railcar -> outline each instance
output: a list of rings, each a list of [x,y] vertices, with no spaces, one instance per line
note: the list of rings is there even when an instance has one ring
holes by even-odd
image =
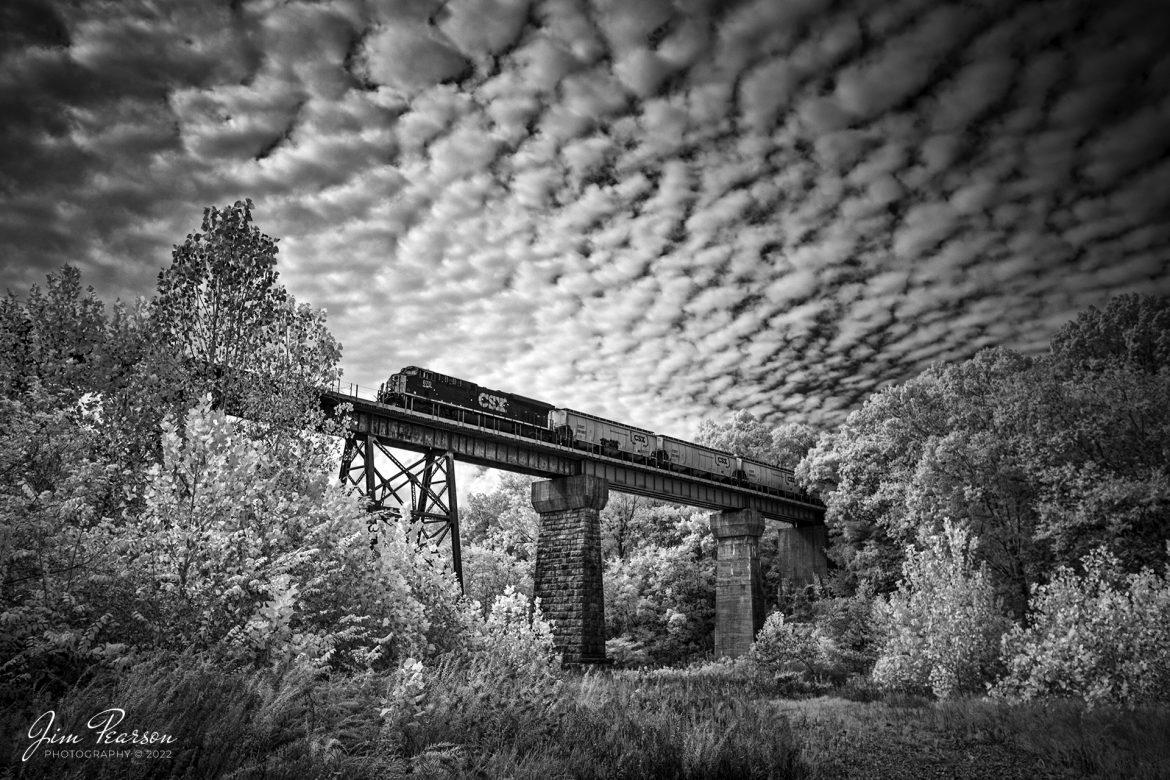
[[[794,493],[799,492],[794,474],[791,470],[767,464],[747,458],[737,457],[735,468],[735,478],[740,481],[755,485],[759,485],[766,488]]]
[[[733,479],[735,466],[733,457],[720,451],[664,435],[657,435],[655,457],[660,464],[675,470],[688,471],[697,475],[723,481]]]
[[[555,407],[551,404],[512,393],[485,388],[474,383],[415,366],[407,366],[389,378],[380,389],[377,400],[383,403],[400,404],[408,399],[415,403],[421,403],[435,411],[435,404],[474,410],[482,414],[535,426],[543,430],[548,427],[548,415]]]
[[[585,449],[595,449],[611,457],[625,453],[636,459],[647,460],[653,456],[655,449],[655,436],[653,432],[568,409],[556,408],[548,414],[548,426],[555,440],[563,444]]]

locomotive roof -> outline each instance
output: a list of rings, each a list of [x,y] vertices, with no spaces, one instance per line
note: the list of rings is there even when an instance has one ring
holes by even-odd
[[[405,372],[410,369],[431,374],[451,380],[455,383],[461,383],[477,388],[481,391],[507,397],[551,410],[556,406],[544,401],[505,391],[492,389],[472,382],[418,366],[404,366],[400,372]]]

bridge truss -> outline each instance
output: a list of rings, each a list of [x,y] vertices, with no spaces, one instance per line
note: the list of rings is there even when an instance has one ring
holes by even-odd
[[[391,521],[407,520],[418,544],[429,543],[440,545],[446,537],[450,538],[453,568],[461,587],[463,583],[457,497],[453,453],[432,448],[425,449],[417,460],[403,462],[383,441],[368,433],[352,433],[346,439],[340,470],[342,484],[352,488],[366,497],[371,515],[369,526],[372,546],[376,544],[377,534],[388,532],[385,526]]]

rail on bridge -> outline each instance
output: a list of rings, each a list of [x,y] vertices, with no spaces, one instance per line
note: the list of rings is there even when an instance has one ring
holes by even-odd
[[[622,454],[581,448],[557,442],[546,429],[431,401],[417,409],[409,398],[404,406],[379,403],[372,391],[350,384],[322,392],[322,407],[332,415],[343,403],[350,406],[350,424],[341,471],[342,482],[363,492],[373,508],[408,512],[425,538],[437,541],[451,539],[453,568],[462,585],[462,572],[453,461],[518,472],[549,480],[533,484],[533,504],[541,516],[535,579],[536,591],[554,627],[554,636],[567,662],[605,662],[599,514],[610,489],[715,511],[711,529],[718,540],[716,654],[734,656],[745,653],[763,622],[763,595],[757,546],[767,518],[791,524],[780,540],[795,572],[807,577],[824,573],[824,504],[806,494],[719,481]],[[420,459],[406,464],[391,449],[419,452]],[[377,466],[377,453],[393,467],[384,471]]]

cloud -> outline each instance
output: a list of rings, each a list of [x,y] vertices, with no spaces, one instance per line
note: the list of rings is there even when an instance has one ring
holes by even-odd
[[[413,93],[446,81],[456,81],[469,71],[471,64],[453,44],[424,23],[400,23],[385,26],[367,35],[364,46],[364,76],[376,84],[390,86],[406,93]]]
[[[1135,0],[1107,4],[862,2],[491,0],[239,4],[238,6],[54,3],[8,5],[2,13],[0,164],[0,286],[23,290],[66,260],[82,265],[86,280],[111,297],[148,294],[172,244],[196,226],[203,207],[252,196],[259,226],[281,239],[281,277],[298,298],[328,307],[349,378],[370,387],[410,362],[676,435],[690,435],[698,421],[747,407],[771,422],[834,422],[876,388],[913,375],[934,359],[960,359],[994,343],[1034,351],[1078,309],[1122,291],[1170,292],[1164,261],[1170,242],[1170,189],[1168,17]]]
[[[447,16],[440,26],[449,39],[463,52],[472,57],[498,54],[514,44],[522,30],[530,7],[529,0],[465,0],[444,5]]]

